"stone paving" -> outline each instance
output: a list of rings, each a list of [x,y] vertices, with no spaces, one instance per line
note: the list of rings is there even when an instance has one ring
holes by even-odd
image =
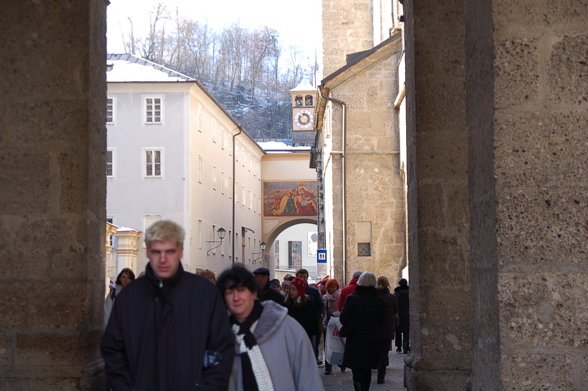
[[[377,372],[372,371],[372,380],[370,390],[405,391],[407,389],[403,386],[404,358],[407,356],[394,351],[389,354],[390,360],[390,365],[388,366],[384,384],[377,384]],[[341,372],[338,366],[333,366],[333,375],[324,375],[324,365],[321,365],[319,369],[326,391],[354,391],[352,380],[351,370],[347,368],[346,372]]]

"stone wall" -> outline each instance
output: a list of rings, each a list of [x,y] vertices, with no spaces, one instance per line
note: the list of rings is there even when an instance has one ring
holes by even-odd
[[[3,237],[0,254],[3,270],[0,274],[2,300],[0,322],[0,390],[31,390],[100,389],[102,366],[98,346],[101,335],[104,292],[105,184],[105,28],[106,6],[105,0],[45,2],[26,2],[10,0],[3,3],[0,19],[0,32],[4,42],[0,65],[2,70],[0,108],[0,171],[3,185],[0,194],[0,231]]]
[[[588,360],[588,326],[584,319],[588,316],[587,291],[588,273],[585,266],[588,259],[588,178],[587,172],[588,74],[588,3],[572,1],[554,2],[540,1],[492,1],[491,14],[494,28],[492,32],[493,114],[492,123],[495,150],[494,173],[496,180],[496,227],[498,262],[498,317],[500,321],[500,356],[502,388],[512,390],[547,389],[588,390],[588,376],[585,371]]]
[[[346,55],[370,49],[374,46],[373,31],[372,0],[322,0],[323,57],[323,74],[327,76],[346,64]]]

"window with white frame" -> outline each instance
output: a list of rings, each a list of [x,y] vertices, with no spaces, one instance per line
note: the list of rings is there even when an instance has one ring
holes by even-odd
[[[143,151],[144,151],[143,156],[144,160],[143,164],[144,168],[144,177],[149,178],[159,178],[163,177],[163,148],[144,148]]]
[[[107,124],[114,124],[115,122],[115,98],[111,97],[108,97],[107,100],[106,121]]]
[[[198,123],[198,129],[201,133],[202,132],[203,124],[203,108],[201,104],[199,104],[198,107],[198,119],[197,117]]]
[[[143,233],[145,233],[148,228],[154,223],[162,219],[164,217],[161,215],[143,215]],[[146,244],[143,240],[143,248],[146,248]]]
[[[201,250],[202,250],[202,220],[200,219],[198,219],[198,249]]]
[[[145,97],[145,124],[161,124],[163,121],[163,103],[161,97]]]
[[[249,204],[248,208],[251,209],[252,209],[252,194],[250,190],[248,190],[248,198]]]
[[[115,176],[115,158],[116,156],[115,149],[108,149],[106,153],[106,174],[107,178],[114,178]]]
[[[212,140],[215,144],[217,141],[216,125],[217,126],[216,120],[214,117],[212,120]]]
[[[232,258],[232,232],[230,229],[228,232],[227,238],[229,239],[225,242],[227,243],[228,253],[229,258]]]
[[[232,188],[229,186],[232,185],[232,178],[230,175],[227,179],[227,190],[229,194],[228,195],[230,200],[232,197]]]
[[[238,191],[239,187],[238,185],[238,181],[236,181],[235,184],[235,193],[234,191],[235,197],[235,203],[238,203]]]
[[[244,184],[242,187],[242,205],[245,206],[246,204],[246,190]]]
[[[221,127],[220,133],[221,137],[221,148],[224,149],[226,148],[226,140],[227,138],[225,132],[226,132],[224,127],[222,125]]]
[[[213,178],[212,183],[213,190],[216,190],[217,188],[217,169],[214,165],[212,168],[212,174]]]
[[[223,194],[224,196],[225,190],[225,176],[224,172],[221,171],[220,183],[221,189],[221,194]]]
[[[198,157],[198,182],[201,183],[202,183],[203,167],[203,159],[202,155],[199,154]]]
[[[235,142],[235,160],[238,161],[240,157],[238,153],[239,149],[239,143],[237,142]]]

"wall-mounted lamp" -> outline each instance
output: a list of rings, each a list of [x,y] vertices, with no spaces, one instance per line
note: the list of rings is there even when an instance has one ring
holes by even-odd
[[[217,234],[220,240],[216,241],[207,241],[207,243],[220,243],[208,250],[207,255],[208,256],[212,250],[213,250],[221,246],[222,244],[223,239],[224,239],[226,234],[226,230],[224,227],[220,227],[217,231]]]
[[[262,251],[261,253],[252,253],[253,255],[258,254],[262,254],[259,257],[252,260],[252,264],[259,259],[261,259],[264,255],[265,250],[267,245],[265,242],[261,242],[260,245],[260,247]]]

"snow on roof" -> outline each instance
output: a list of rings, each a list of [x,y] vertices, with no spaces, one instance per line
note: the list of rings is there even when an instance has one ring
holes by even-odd
[[[299,85],[289,91],[313,91],[317,89],[307,80],[306,76],[304,76],[302,80],[299,84]]]
[[[107,57],[107,82],[172,82],[193,81],[195,79],[152,62],[130,54],[109,54]]]
[[[141,232],[139,231],[129,227],[121,227],[116,231],[119,232]]]
[[[269,141],[265,142],[261,141],[257,141],[258,145],[267,153],[286,152],[290,151],[294,152],[299,151],[309,151],[311,147],[309,146],[292,146],[280,141]]]

